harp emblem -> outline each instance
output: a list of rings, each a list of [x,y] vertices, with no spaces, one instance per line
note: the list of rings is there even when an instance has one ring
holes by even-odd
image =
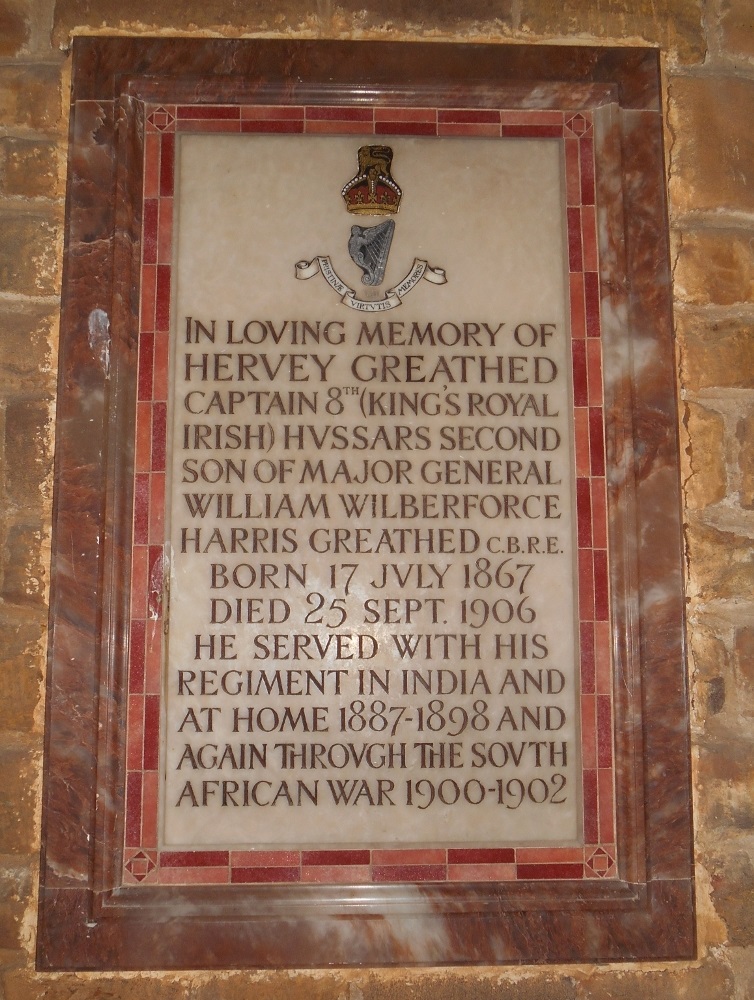
[[[390,219],[378,225],[371,227],[352,226],[348,246],[349,253],[353,261],[364,273],[361,280],[363,284],[374,286],[381,284],[383,279],[396,222]]]
[[[401,305],[403,298],[424,279],[432,285],[445,285],[447,280],[444,268],[430,266],[427,260],[415,258],[402,280],[392,285],[381,295],[371,290],[383,282],[396,225],[392,218],[373,226],[352,225],[347,246],[351,260],[362,272],[362,284],[370,287],[362,299],[337,273],[330,256],[322,255],[297,261],[295,265],[296,279],[307,280],[320,274],[345,306],[356,311],[374,313],[393,309]],[[347,211],[359,215],[394,215],[398,212],[403,192],[390,173],[394,153],[391,147],[377,144],[361,146],[358,151],[358,172],[341,190]]]

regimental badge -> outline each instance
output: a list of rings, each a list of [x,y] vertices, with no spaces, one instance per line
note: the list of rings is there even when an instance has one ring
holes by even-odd
[[[393,151],[390,147],[382,145],[361,146],[358,152],[358,173],[341,190],[348,211],[355,214],[376,215],[394,214],[398,212],[403,192],[391,175]]]
[[[395,221],[388,220],[379,225],[371,227],[352,226],[348,247],[351,258],[364,272],[361,281],[365,284],[376,286],[382,283],[395,227]]]
[[[367,145],[358,150],[358,172],[341,190],[348,213],[363,215],[394,215],[398,213],[403,193],[391,174],[393,151],[391,147],[382,145]],[[400,304],[404,296],[423,278],[434,284],[446,284],[447,278],[443,268],[430,267],[427,261],[416,258],[403,280],[387,290],[382,298],[375,300],[357,298],[354,290],[337,275],[329,256],[318,256],[310,260],[297,261],[294,274],[300,279],[308,279],[320,273],[348,307],[363,312],[379,312],[394,308]],[[382,284],[397,223],[391,219],[374,226],[353,225],[348,240],[348,255],[362,271],[362,284],[374,287]]]

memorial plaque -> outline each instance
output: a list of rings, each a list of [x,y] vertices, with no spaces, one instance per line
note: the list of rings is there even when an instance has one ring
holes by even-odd
[[[90,40],[76,43],[58,467],[40,962],[45,967],[198,967],[631,959],[691,954],[693,921],[674,398],[661,189],[661,124],[656,61],[652,53],[450,46],[154,42],[138,52],[128,40]],[[80,557],[66,549],[83,497],[86,510]],[[169,913],[172,930],[143,944]],[[74,703],[85,735],[70,729]],[[412,87],[401,85],[411,55]]]

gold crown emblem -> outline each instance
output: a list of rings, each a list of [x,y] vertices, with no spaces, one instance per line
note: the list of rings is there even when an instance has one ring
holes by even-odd
[[[353,214],[376,215],[394,214],[398,212],[403,191],[391,176],[393,152],[389,146],[379,145],[361,146],[358,152],[358,172],[341,190],[348,211]]]

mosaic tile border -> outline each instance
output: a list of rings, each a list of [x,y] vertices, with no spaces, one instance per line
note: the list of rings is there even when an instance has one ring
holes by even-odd
[[[132,569],[130,606],[125,845],[123,874],[124,884],[199,885],[297,882],[327,884],[599,879],[617,878],[614,795],[612,703],[603,395],[593,129],[590,113],[480,109],[241,105],[161,105],[146,108],[141,296],[135,448]],[[450,848],[311,851],[160,851],[158,844],[158,785],[166,446],[175,135],[182,132],[339,135],[346,134],[557,138],[564,142],[564,153],[574,400],[581,677],[584,848]]]

